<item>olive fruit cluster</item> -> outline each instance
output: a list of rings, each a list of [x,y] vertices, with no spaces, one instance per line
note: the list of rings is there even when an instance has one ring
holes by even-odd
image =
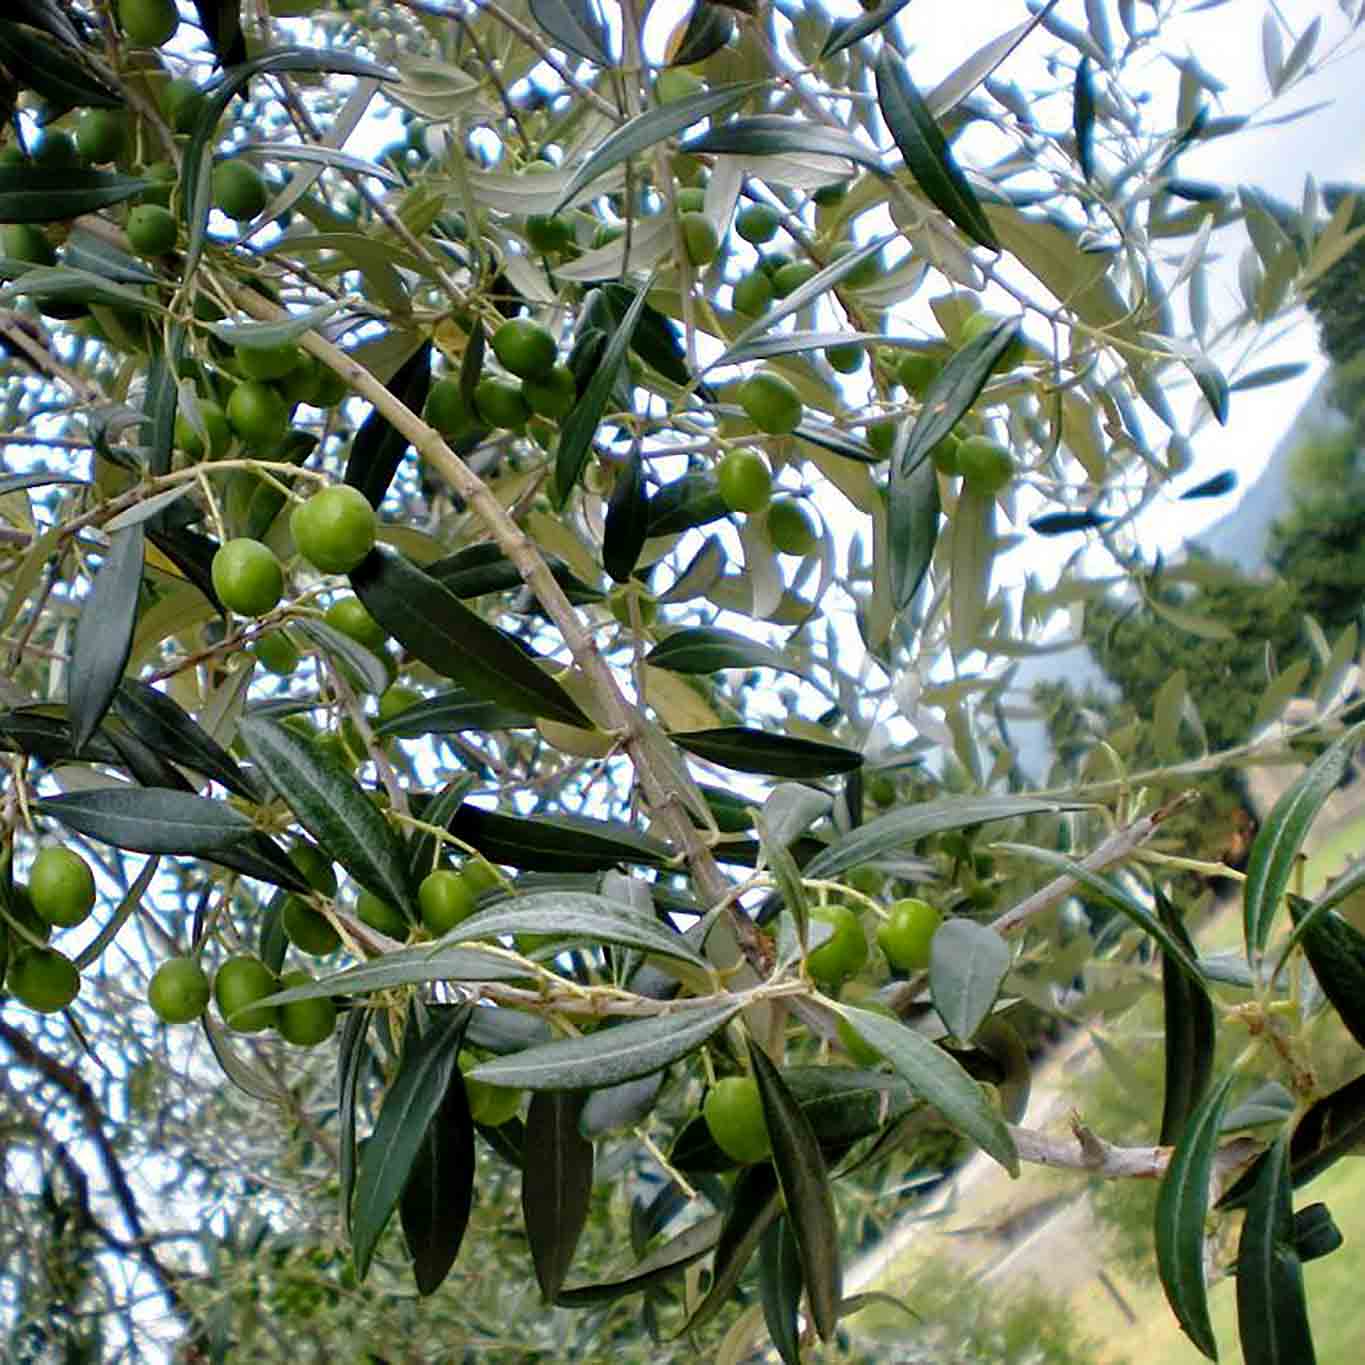
[[[282,1003],[278,1006],[262,1003],[279,991],[311,984],[313,977],[301,970],[286,971],[278,977],[256,956],[241,954],[228,958],[218,969],[212,981],[212,997],[223,1022],[234,1032],[257,1033],[273,1027],[285,1041],[300,1047],[314,1046],[333,1036],[336,1023],[336,1007],[327,997]],[[198,1012],[203,1013],[207,997],[199,1003]]]
[[[858,914],[846,904],[833,903],[812,908],[810,918],[814,922],[828,927],[829,932],[806,954],[806,966],[813,980],[826,990],[837,991],[844,981],[858,973],[867,962],[869,951],[867,938]],[[876,932],[877,945],[893,968],[904,972],[924,970],[929,966],[932,939],[942,921],[941,912],[923,899],[902,897],[891,905]]]
[[[777,552],[800,557],[813,553],[819,542],[813,523],[803,504],[795,498],[772,499],[772,479],[766,462],[756,451],[741,448],[727,452],[718,466],[716,473],[718,492],[730,511],[752,515],[766,513],[764,527],[769,542]]]
[[[97,900],[97,888],[90,866],[77,852],[59,845],[43,846],[33,861],[27,885],[13,885],[8,912],[21,932],[12,931],[8,923],[0,922],[0,972],[10,993],[17,1001],[38,1012],[47,1013],[63,1010],[76,999],[80,989],[80,972],[68,956],[48,943],[53,931],[81,925],[90,915]]]
[[[569,367],[558,362],[558,344],[550,331],[530,318],[514,318],[503,323],[491,337],[491,348],[504,373],[487,372],[477,380],[469,397],[460,382],[452,378],[438,380],[430,389],[423,416],[442,435],[453,439],[481,426],[520,432],[534,416],[558,422],[570,413],[578,400],[577,383]]]

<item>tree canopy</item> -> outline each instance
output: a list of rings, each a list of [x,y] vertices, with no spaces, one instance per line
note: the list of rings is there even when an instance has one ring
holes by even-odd
[[[1215,1358],[1210,1280],[1237,1275],[1239,1330],[1247,1360],[1312,1358],[1300,1263],[1333,1248],[1336,1225],[1321,1204],[1294,1212],[1291,1192],[1355,1145],[1365,943],[1336,911],[1360,875],[1309,897],[1291,880],[1315,817],[1349,769],[1359,735],[1353,614],[1344,606],[1314,675],[1312,715],[1276,727],[1305,678],[1263,646],[1257,691],[1228,696],[1217,726],[1166,687],[1130,745],[1082,739],[1076,762],[1041,787],[1020,765],[1012,662],[1054,647],[1066,612],[1089,610],[1092,628],[1116,583],[1134,586],[1160,637],[1227,641],[1240,585],[1211,618],[1140,552],[1145,520],[1236,481],[1200,459],[1199,434],[1294,367],[1262,363],[1261,343],[1356,246],[1355,198],[1287,207],[1181,174],[1192,150],[1292,116],[1278,102],[1349,49],[1361,16],[1293,29],[1269,11],[1262,48],[1271,103],[1254,115],[1221,109],[1217,76],[1168,40],[1195,5],[1104,1],[1022,8],[959,66],[935,71],[913,47],[913,9],[795,2],[642,8],[631,0],[23,0],[0,19],[0,1078],[9,1158],[3,1320],[22,1358],[746,1358],[769,1344],[788,1363],[837,1347],[875,1309],[934,1351],[988,1351],[1025,1324],[968,1295],[952,1297],[972,1326],[915,1325],[931,1309],[846,1291],[845,1269],[969,1151],[1016,1175],[1024,1164],[1159,1183],[1152,1242],[1171,1310],[1200,1351]],[[1033,1066],[1050,1037],[1085,1020],[1117,1017],[1105,969],[1131,967],[1164,1023],[1160,1124],[1118,1146],[1089,1112],[1060,1137],[1024,1124]],[[1218,775],[1246,762],[1311,760],[1255,837],[1243,882],[1244,954],[1202,955],[1188,873],[1231,870],[1169,833]],[[1197,686],[1245,689],[1245,640]],[[1043,1333],[1040,1360],[1078,1359],[1071,1337]]]

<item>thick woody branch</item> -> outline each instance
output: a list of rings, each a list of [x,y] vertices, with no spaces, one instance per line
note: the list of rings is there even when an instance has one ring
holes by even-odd
[[[1054,1168],[1080,1171],[1104,1178],[1160,1179],[1167,1169],[1174,1149],[1168,1146],[1120,1147],[1103,1140],[1073,1115],[1071,1137],[1059,1137],[1012,1125],[1008,1127],[1022,1162]],[[1241,1138],[1219,1147],[1215,1160],[1215,1173],[1219,1183],[1246,1165],[1261,1149],[1261,1145],[1249,1138]]]
[[[494,496],[489,488],[434,430],[384,387],[370,371],[313,331],[302,337],[302,346],[340,377],[409,441],[431,468],[441,475],[481,520],[500,549],[512,562],[562,636],[577,666],[584,672],[602,706],[608,727],[620,735],[623,747],[633,762],[645,799],[655,821],[686,860],[704,904],[717,904],[729,888],[715,861],[705,835],[692,824],[668,766],[650,749],[659,741],[638,709],[624,696],[615,677],[540,552]],[[728,917],[737,950],[752,963],[761,960],[754,926],[744,917],[735,913]],[[252,291],[239,288],[234,294],[242,308],[263,320],[276,321],[288,315]]]

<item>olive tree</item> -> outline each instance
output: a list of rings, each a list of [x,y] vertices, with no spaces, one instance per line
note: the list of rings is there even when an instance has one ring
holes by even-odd
[[[1357,747],[1348,686],[1325,689],[1310,721],[1223,752],[1192,751],[1168,704],[1151,769],[1104,745],[1061,786],[1035,790],[1012,749],[1005,665],[1118,573],[1144,592],[1143,515],[1229,484],[1197,466],[1200,431],[1246,389],[1282,376],[1256,361],[1258,340],[1355,241],[1350,200],[1327,213],[1310,181],[1299,210],[1180,175],[1183,155],[1249,122],[1214,110],[1218,80],[1187,55],[1157,100],[1139,82],[1184,4],[1035,5],[954,70],[922,70],[897,0],[839,19],[818,3],[644,10],[632,1],[340,4],[21,0],[0,23],[9,131],[0,168],[5,423],[3,648],[5,1044],[13,1294],[28,1350],[109,1351],[147,1330],[200,1359],[248,1338],[260,1354],[365,1347],[383,1359],[438,1319],[469,1352],[662,1358],[645,1338],[717,1341],[736,1360],[763,1335],[791,1362],[875,1301],[843,1293],[843,1259],[886,1226],[885,1190],[928,1152],[943,1171],[964,1153],[1160,1184],[1154,1242],[1172,1311],[1211,1357],[1207,1281],[1236,1272],[1247,1358],[1310,1358],[1299,1262],[1333,1245],[1321,1205],[1293,1213],[1290,1191],[1351,1147],[1365,1115],[1357,1080],[1325,1093],[1308,1030],[1329,1006],[1359,1039],[1365,948],[1334,910],[1358,876],[1310,902],[1289,894],[1296,853]],[[1063,1137],[1022,1126],[1035,1043],[1088,1012],[1077,978],[1156,955],[1166,1024],[1163,1114],[1139,1147],[1109,1143],[1100,1112]],[[1162,824],[1227,764],[1297,755],[1319,754],[1256,838],[1245,882],[1245,961],[1200,958]],[[1354,18],[1290,33],[1272,9],[1263,28],[1268,82],[1278,98],[1346,48]],[[1079,538],[1054,578],[1009,579],[1009,548]],[[1215,254],[1240,254],[1240,303],[1225,317],[1208,305]],[[1211,629],[1161,592],[1146,598],[1173,631]],[[1295,686],[1276,676],[1257,715],[1274,722]],[[175,1316],[170,1330],[138,1316],[143,1294]]]

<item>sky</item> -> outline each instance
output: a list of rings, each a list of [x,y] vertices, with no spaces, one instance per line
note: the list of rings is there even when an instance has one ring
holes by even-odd
[[[1321,185],[1346,181],[1365,182],[1365,139],[1361,135],[1361,88],[1365,81],[1365,30],[1361,30],[1322,71],[1279,98],[1264,114],[1268,120],[1325,100],[1331,105],[1295,122],[1248,130],[1198,146],[1181,159],[1181,175],[1231,186],[1250,184],[1294,205],[1300,202],[1308,174]],[[1311,326],[1303,317],[1275,346],[1259,353],[1255,366],[1286,362],[1309,362],[1309,369],[1293,380],[1268,388],[1234,394],[1226,427],[1207,422],[1193,437],[1195,464],[1188,481],[1229,468],[1239,475],[1237,495],[1188,504],[1171,500],[1159,517],[1149,518],[1153,546],[1169,552],[1210,523],[1227,516],[1262,469],[1325,369]],[[1262,58],[1262,21],[1270,6],[1233,0],[1183,16],[1166,25],[1162,48],[1189,54],[1227,86],[1217,113],[1247,114],[1265,104],[1270,94]],[[964,4],[959,0],[914,0],[901,22],[917,46],[910,67],[930,80],[1027,15],[1026,4]],[[1336,0],[1297,0],[1281,7],[1301,33],[1316,17],[1323,22],[1317,50],[1322,55],[1350,31]],[[1222,268],[1214,271],[1209,295],[1215,316],[1233,311],[1236,257],[1247,240],[1240,225],[1214,236],[1226,244]],[[1041,73],[1041,57],[1058,46],[1052,35],[1035,31],[1002,72],[1027,88],[1031,72]],[[1157,58],[1145,70],[1158,108],[1170,108],[1177,74],[1170,62]],[[1053,13],[1076,28],[1086,27],[1084,0],[1063,0]],[[1113,32],[1119,33],[1116,4],[1103,0]],[[1193,408],[1193,394],[1175,408],[1181,416]]]

